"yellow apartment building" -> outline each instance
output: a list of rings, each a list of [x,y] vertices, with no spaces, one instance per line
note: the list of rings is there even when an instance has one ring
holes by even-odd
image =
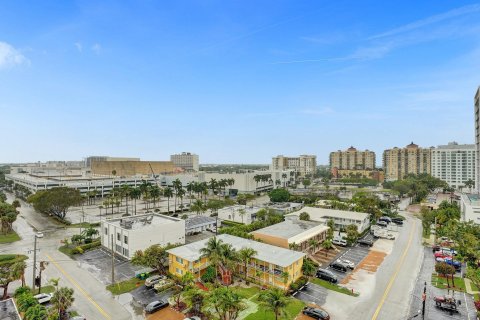
[[[302,269],[304,253],[270,245],[263,243],[226,234],[223,234],[216,237],[224,243],[229,244],[237,251],[245,247],[254,249],[257,253],[247,266],[247,270],[244,270],[244,263],[240,262],[237,266],[237,272],[241,274],[247,273],[248,277],[252,278],[264,285],[277,287],[285,289],[293,282],[302,276]],[[183,275],[187,272],[193,274],[195,279],[199,279],[209,265],[208,258],[201,258],[200,250],[205,247],[209,239],[205,239],[193,243],[167,250],[169,257],[169,272],[174,275],[179,277]],[[289,273],[288,280],[281,276],[283,272]]]

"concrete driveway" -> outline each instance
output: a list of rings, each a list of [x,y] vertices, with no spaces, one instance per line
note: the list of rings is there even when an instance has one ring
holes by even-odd
[[[303,301],[308,304],[313,304],[318,305],[320,306],[324,304],[329,291],[325,288],[321,286],[317,285],[313,283],[308,283],[308,287],[303,290],[297,292],[294,296],[296,298]]]

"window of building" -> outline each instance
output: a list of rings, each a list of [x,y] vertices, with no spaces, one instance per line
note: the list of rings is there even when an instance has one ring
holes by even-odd
[[[181,264],[183,264],[183,259],[178,257],[176,257],[176,261]]]
[[[105,235],[108,235],[108,228],[105,228]]]
[[[125,235],[124,238],[124,243],[127,244],[128,244],[128,236]]]
[[[121,240],[121,236],[120,233],[117,232],[117,240],[120,241]]]

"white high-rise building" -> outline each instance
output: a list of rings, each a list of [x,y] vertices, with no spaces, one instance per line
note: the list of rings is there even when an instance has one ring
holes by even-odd
[[[474,144],[464,144],[460,145],[455,142],[451,142],[446,145],[440,145],[431,151],[431,175],[448,183],[448,185],[457,189],[465,186],[465,182],[469,180],[475,181],[476,153],[476,149]]]
[[[476,92],[474,99],[475,124],[475,133],[476,155],[476,161],[475,188],[476,190],[480,190],[479,186],[480,184],[480,87],[479,87]]]
[[[199,171],[199,156],[195,154],[188,152],[183,152],[180,154],[175,154],[170,156],[170,160],[173,162],[176,167],[179,167],[187,171]]]
[[[313,176],[316,172],[316,155],[301,155],[298,157],[288,157],[280,155],[272,158],[271,170],[277,171],[280,170],[293,170],[301,176],[304,177],[307,175]]]

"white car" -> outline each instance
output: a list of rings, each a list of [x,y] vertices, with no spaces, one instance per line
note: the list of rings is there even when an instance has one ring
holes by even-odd
[[[50,293],[41,293],[34,296],[34,297],[38,302],[40,304],[48,303],[52,298],[53,295]]]
[[[337,261],[345,265],[349,268],[353,270],[355,268],[355,264],[351,261],[346,259],[338,259]]]
[[[45,235],[41,232],[37,232],[36,235],[37,238],[43,238],[44,236]]]
[[[193,316],[191,317],[183,319],[185,320],[201,320],[201,318],[197,316]]]
[[[151,287],[158,283],[161,279],[162,280],[166,279],[166,277],[162,275],[154,275],[150,277],[148,277],[145,281],[145,286],[147,287]]]
[[[343,239],[340,239],[336,238],[338,239],[333,239],[332,242],[334,245],[344,246],[347,246],[347,241]]]

